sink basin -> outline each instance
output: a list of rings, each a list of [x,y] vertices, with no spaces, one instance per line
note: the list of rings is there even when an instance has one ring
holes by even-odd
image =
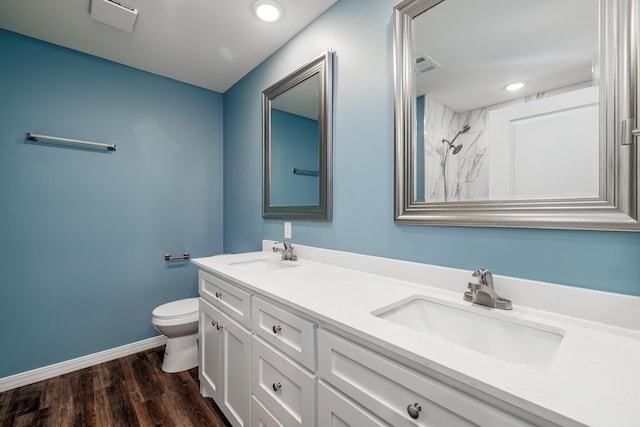
[[[413,296],[372,312],[375,316],[421,332],[504,361],[538,371],[544,371],[548,369],[563,339],[564,331],[559,329],[534,322],[503,316],[494,309],[456,305],[422,296]]]
[[[263,272],[284,269],[288,268],[297,267],[298,265],[290,261],[284,261],[268,259],[254,259],[252,260],[242,261],[231,263],[228,265],[257,272]]]

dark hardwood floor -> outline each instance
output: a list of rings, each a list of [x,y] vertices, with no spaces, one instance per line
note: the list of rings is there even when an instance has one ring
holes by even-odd
[[[0,393],[0,426],[58,426],[62,427],[73,426],[202,426],[225,427],[230,426],[213,401],[200,395],[197,368],[184,372],[169,374],[162,372],[161,366],[164,347],[159,347],[29,385]]]

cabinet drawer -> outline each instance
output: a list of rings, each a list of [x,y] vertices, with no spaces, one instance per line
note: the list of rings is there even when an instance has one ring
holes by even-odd
[[[279,422],[288,427],[298,426],[311,427],[316,425],[315,419],[316,378],[283,354],[276,350],[254,335],[252,339],[252,393]]]
[[[318,333],[318,373],[321,378],[391,425],[440,426],[487,426],[498,427],[526,426],[530,424],[435,380],[401,365],[374,352],[321,329]],[[409,414],[410,410],[416,418],[412,418]]]
[[[272,414],[268,412],[264,406],[253,395],[251,404],[252,414],[252,420],[251,427],[284,427]]]
[[[318,426],[333,426],[358,427],[362,426],[381,427],[391,427],[349,399],[343,396],[321,381],[318,381]]]
[[[253,297],[252,306],[252,331],[278,349],[283,352],[302,365],[312,371],[316,370],[316,325],[308,321],[275,306],[257,297]]]
[[[250,317],[250,294],[227,282],[215,276],[200,270],[199,273],[199,291],[201,296],[208,301],[222,310],[223,312],[249,330],[251,326]]]

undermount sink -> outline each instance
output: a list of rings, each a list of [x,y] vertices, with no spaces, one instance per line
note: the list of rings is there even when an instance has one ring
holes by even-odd
[[[257,272],[263,272],[284,269],[288,268],[297,267],[298,265],[290,261],[285,261],[270,259],[265,259],[261,258],[259,259],[255,259],[231,263],[228,265]]]
[[[375,316],[447,341],[474,351],[517,365],[539,371],[547,370],[551,364],[564,336],[563,330],[534,322],[503,316],[494,309],[458,305],[436,300],[423,296],[413,296],[371,312]]]

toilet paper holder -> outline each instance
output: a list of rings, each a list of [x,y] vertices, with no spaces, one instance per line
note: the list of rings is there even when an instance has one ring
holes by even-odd
[[[179,256],[174,256],[170,254],[166,254],[165,253],[164,258],[166,261],[181,260],[185,260],[190,259],[190,254],[188,253],[183,253],[183,255]]]

